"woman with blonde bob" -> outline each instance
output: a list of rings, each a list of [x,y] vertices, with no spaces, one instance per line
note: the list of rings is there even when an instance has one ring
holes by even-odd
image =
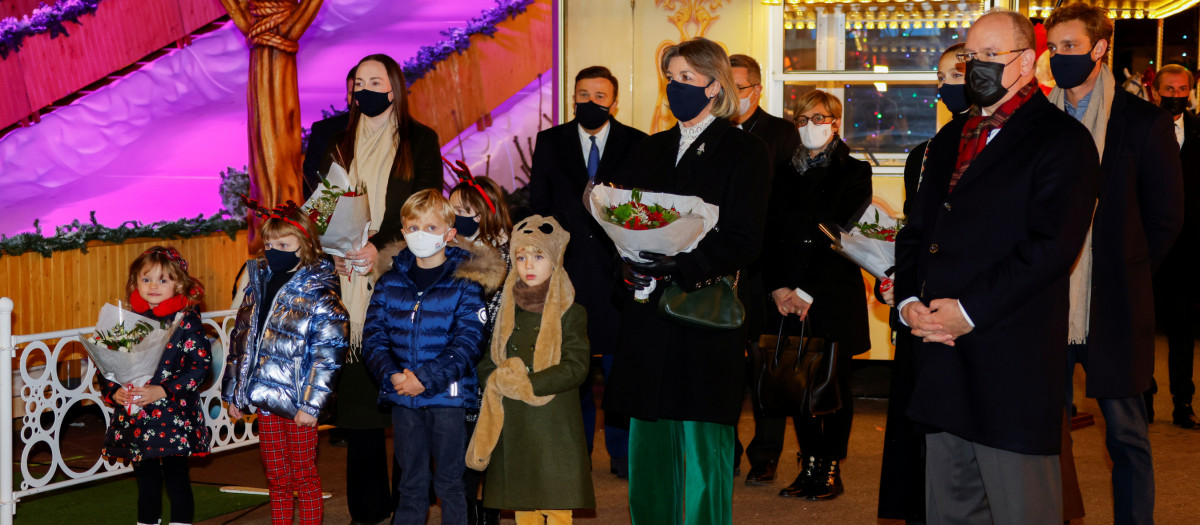
[[[733,464],[729,461],[744,390],[744,355],[745,329],[703,330],[669,319],[657,310],[662,291],[675,285],[688,293],[720,282],[723,277],[735,278],[759,254],[769,183],[769,161],[766,147],[759,139],[732,126],[728,118],[737,112],[737,93],[726,52],[714,42],[699,37],[666,49],[660,62],[671,110],[680,124],[645,139],[635,156],[636,169],[615,181],[618,185],[700,198],[721,208],[719,222],[692,251],[671,256],[647,252],[639,254],[647,263],[624,259],[622,268],[627,289],[612,370],[605,397],[605,408],[631,416],[629,444],[629,496],[633,524],[682,524],[685,516],[689,523],[732,523]],[[632,291],[647,287],[652,279],[659,280],[647,303],[635,301]]]

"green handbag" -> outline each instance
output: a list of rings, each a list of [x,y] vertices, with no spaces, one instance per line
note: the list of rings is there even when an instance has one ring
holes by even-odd
[[[745,308],[737,296],[737,275],[722,277],[712,284],[691,292],[685,292],[674,281],[663,291],[659,303],[659,311],[668,318],[691,327],[712,330],[726,330],[740,328],[744,322]]]

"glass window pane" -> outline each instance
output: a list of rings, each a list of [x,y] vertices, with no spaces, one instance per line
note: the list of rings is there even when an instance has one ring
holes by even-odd
[[[855,153],[869,152],[873,154],[887,153],[904,154],[920,143],[932,137],[937,131],[936,85],[931,83],[889,83],[878,87],[871,83],[843,83],[843,117],[839,134]],[[785,101],[784,118],[791,120],[794,116],[794,101],[803,94],[817,88],[813,83],[787,82],[784,91]]]
[[[789,29],[785,24],[783,58],[785,71],[811,71],[816,70],[816,30],[807,28],[802,22]]]
[[[851,71],[874,70],[876,66],[886,66],[891,71],[928,71],[936,69],[938,59],[944,50],[954,44],[965,40],[967,29],[944,27],[925,28],[921,22],[912,22],[921,25],[921,29],[884,27],[882,22],[873,29],[853,29],[853,25],[846,31],[845,60],[845,69]]]

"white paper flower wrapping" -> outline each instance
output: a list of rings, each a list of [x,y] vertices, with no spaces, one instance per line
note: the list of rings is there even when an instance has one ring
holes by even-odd
[[[144,386],[153,376],[161,361],[163,352],[183,315],[179,315],[165,328],[160,328],[161,324],[157,321],[144,317],[110,304],[105,304],[100,312],[96,330],[107,332],[120,323],[131,330],[141,321],[153,327],[152,331],[127,351],[112,350],[91,340],[90,335],[81,337],[80,341],[103,376],[110,381],[123,385]],[[141,408],[135,405],[126,405],[127,411],[131,414],[137,413]]]
[[[613,242],[621,257],[640,262],[648,262],[638,255],[643,251],[671,256],[692,251],[711,229],[716,226],[719,218],[719,206],[708,203],[698,197],[644,191],[640,191],[642,203],[648,205],[657,204],[667,208],[673,208],[680,213],[680,218],[660,228],[644,230],[630,230],[612,222],[605,216],[605,209],[633,201],[633,191],[606,186],[592,186],[584,195],[585,206]],[[637,297],[643,301],[655,287],[653,280],[649,288],[637,291]]]
[[[345,257],[346,252],[362,248],[366,244],[371,223],[371,218],[368,195],[363,194],[356,196],[339,196],[325,232],[319,236],[323,252],[340,257]],[[345,170],[336,163],[332,163],[325,179],[334,190],[344,192],[353,187]],[[319,200],[326,198],[324,183],[316,189],[302,209],[311,210]]]

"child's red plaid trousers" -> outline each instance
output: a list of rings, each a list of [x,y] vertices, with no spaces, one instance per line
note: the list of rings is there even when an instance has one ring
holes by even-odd
[[[274,525],[291,524],[293,519],[293,493],[299,500],[300,525],[317,525],[322,523],[323,509],[320,479],[316,464],[318,434],[315,427],[299,427],[293,420],[273,415],[259,416],[260,451],[269,487],[272,521]]]

